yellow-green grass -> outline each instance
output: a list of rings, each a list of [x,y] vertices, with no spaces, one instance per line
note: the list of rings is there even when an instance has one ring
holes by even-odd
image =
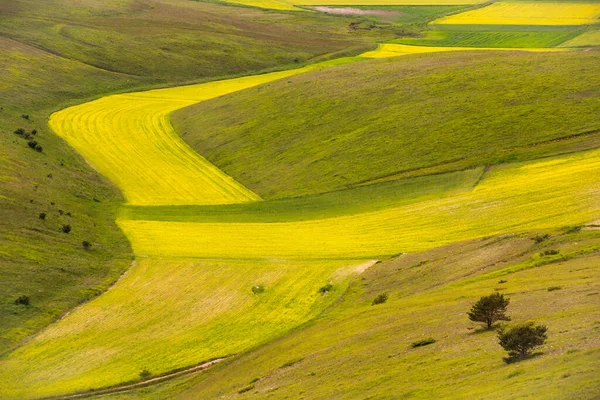
[[[558,232],[548,232],[554,237],[538,246],[527,236],[503,236],[452,245],[401,257],[372,267],[350,287],[343,300],[315,322],[281,339],[217,366],[208,372],[109,398],[114,399],[213,398],[292,398],[319,399],[330,398],[503,399],[595,399],[600,388],[597,372],[600,367],[599,318],[600,231],[582,231],[577,234],[562,235]],[[466,312],[478,298],[495,292],[505,293],[511,300],[507,311],[515,323],[531,320],[548,326],[548,341],[534,358],[506,365],[501,359],[507,355],[498,344],[495,332],[482,332],[479,325],[469,321]],[[372,299],[384,291],[390,297],[386,304],[371,306]],[[412,348],[411,343],[429,337],[437,341],[426,347]],[[560,256],[539,256],[540,252],[550,249],[560,250]]]
[[[194,85],[129,94],[114,95],[59,111],[51,116],[50,125],[55,132],[66,140],[99,171],[119,186],[129,204],[146,205],[175,204],[224,204],[259,200],[260,198],[215,167],[181,140],[169,124],[169,114],[173,111],[191,104],[306,71],[306,68]]]
[[[379,44],[377,49],[373,51],[363,53],[360,57],[369,58],[385,58],[416,54],[458,51],[496,50],[515,51],[515,50],[531,52],[550,52],[563,51],[568,50],[563,48],[519,48],[467,47],[416,46],[390,43]]]
[[[200,223],[118,220],[119,224],[129,237],[136,254],[152,256],[185,256],[209,258],[220,257],[261,259],[271,257],[291,259],[362,258],[422,250],[461,240],[501,233],[578,224],[597,219],[600,215],[600,183],[597,178],[600,171],[600,149],[571,155],[517,164],[506,164],[492,168],[472,191],[456,194],[440,199],[427,200],[413,204],[355,215],[286,223]]]
[[[553,2],[549,3],[503,2],[496,2],[486,7],[440,18],[431,24],[446,25],[444,24],[475,25],[585,25],[600,22],[600,3],[565,3]]]
[[[561,47],[581,47],[596,46],[600,46],[600,30],[592,30],[584,33],[562,44]]]
[[[116,285],[103,295],[76,310],[59,322],[49,327],[26,345],[0,360],[0,399],[24,399],[101,387],[139,379],[139,374],[143,369],[159,374],[214,358],[242,352],[274,338],[315,316],[340,296],[352,277],[369,266],[372,262],[354,261],[297,262],[278,260],[260,262],[246,261],[205,261],[185,259],[141,259]],[[251,287],[263,284],[264,293],[253,294]],[[319,289],[328,284],[334,285],[327,294],[319,294]]]

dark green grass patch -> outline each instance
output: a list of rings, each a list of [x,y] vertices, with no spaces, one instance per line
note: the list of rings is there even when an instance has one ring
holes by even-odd
[[[557,46],[579,35],[581,32],[576,30],[562,31],[534,32],[459,32],[435,30],[431,31],[427,31],[424,38],[402,38],[391,41],[400,44],[426,46],[457,47],[509,48],[544,48]]]

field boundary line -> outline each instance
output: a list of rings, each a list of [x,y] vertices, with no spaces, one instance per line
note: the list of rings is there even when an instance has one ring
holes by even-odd
[[[77,399],[86,398],[98,397],[111,394],[115,394],[154,385],[180,376],[204,371],[216,364],[232,356],[226,356],[224,357],[218,358],[181,370],[169,373],[136,383],[129,383],[102,389],[90,390],[83,392],[75,393],[67,395],[58,395],[40,398],[39,400]]]

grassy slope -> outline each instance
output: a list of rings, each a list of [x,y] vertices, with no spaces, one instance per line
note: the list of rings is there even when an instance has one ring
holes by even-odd
[[[360,47],[373,39],[363,39],[361,34],[345,35],[347,20],[318,17],[310,34],[309,20],[305,16],[267,14],[259,11],[183,1],[110,1],[88,0],[75,3],[61,0],[43,2],[20,0],[0,4],[3,17],[0,23],[0,120],[0,256],[0,354],[78,303],[104,290],[130,264],[131,252],[127,240],[114,222],[118,206],[123,200],[120,194],[85,163],[82,158],[49,130],[47,120],[49,114],[62,107],[102,94],[165,83],[220,76],[225,73],[240,74],[269,68],[296,58],[300,61],[323,53]],[[19,127],[38,130],[36,140],[45,148],[41,154],[28,148],[25,140],[11,133]],[[16,306],[13,301],[22,294],[30,296],[32,304],[28,307]],[[230,47],[243,43],[244,51],[237,59]],[[74,230],[68,235],[58,231],[63,224],[70,224]],[[80,247],[83,240],[93,242],[92,250],[86,252]],[[188,50],[169,48],[167,43],[183,43]],[[274,61],[259,54],[279,54]],[[213,34],[205,34],[210,26],[219,36],[218,41]],[[48,213],[45,222],[37,216],[42,212]],[[21,118],[22,113],[30,115],[30,121]],[[248,57],[255,57],[256,62],[246,62]],[[74,33],[85,31],[86,38]],[[14,37],[20,41],[11,40],[3,35]],[[116,71],[103,70],[92,65]]]
[[[597,378],[599,346],[598,339],[598,286],[600,236],[598,231],[582,231],[576,235],[563,232],[552,232],[552,239],[537,245],[528,238],[534,235],[508,235],[452,245],[405,256],[374,266],[352,285],[342,301],[303,329],[198,375],[177,379],[161,385],[111,397],[115,399],[206,398],[301,398],[310,399],[335,398],[445,398],[462,399],[483,398],[506,399],[593,399],[600,391],[600,383]],[[509,313],[515,322],[534,320],[549,327],[549,341],[540,349],[542,354],[532,359],[508,365],[501,360],[505,355],[492,332],[478,332],[475,325],[467,320],[466,311],[479,297],[495,291],[506,293],[511,299]],[[431,336],[438,341],[430,346],[412,349],[411,342]],[[372,299],[383,291],[388,293],[389,301],[383,305],[371,306]],[[560,256],[542,257],[538,253],[548,249],[560,249]],[[549,291],[550,286],[560,290]]]
[[[596,74],[599,52],[574,54],[474,54],[458,53],[415,56],[333,69],[298,76],[195,105],[175,112],[170,120],[186,142],[227,173],[264,198],[274,198],[330,191],[391,175],[412,176],[509,160],[535,157],[569,148],[569,140],[557,146],[550,141],[600,128],[595,113],[600,101]],[[572,139],[578,143],[582,137]]]
[[[347,26],[349,20],[308,13],[266,13],[259,10],[180,0],[143,0],[103,3],[96,0],[86,0],[79,6],[64,0],[54,0],[41,4],[34,0],[19,0],[15,8],[16,12],[7,14],[0,24],[0,33],[18,40],[33,44],[54,53],[102,68],[129,74],[151,77],[158,82],[177,82],[251,73],[260,70],[301,63],[325,53],[362,49],[370,47],[370,41],[362,38],[365,34],[348,35]],[[372,34],[385,36],[385,32]]]
[[[52,325],[28,344],[13,352],[0,362],[0,374],[3,384],[0,388],[0,397],[4,399],[24,399],[96,388],[139,379],[138,374],[146,368],[156,375],[210,359],[242,352],[280,336],[296,326],[312,318],[329,305],[342,293],[355,274],[369,265],[362,261],[324,261],[319,262],[289,261],[203,261],[195,259],[151,259],[143,258],[108,292],[73,312],[58,324]],[[330,282],[335,288],[327,295],[322,295],[317,291]],[[263,284],[264,293],[252,294],[251,287]]]

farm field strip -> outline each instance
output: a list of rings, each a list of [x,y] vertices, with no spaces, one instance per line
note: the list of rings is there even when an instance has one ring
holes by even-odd
[[[507,51],[547,52],[565,51],[570,49],[562,48],[509,48],[463,47],[450,47],[428,46],[418,46],[390,43],[379,44],[377,49],[373,51],[363,53],[359,57],[370,58],[386,58],[409,55],[416,54],[420,54],[440,52],[461,51],[482,51],[486,50]]]
[[[129,237],[136,254],[210,258],[227,256],[233,258],[267,258],[306,259],[375,257],[403,252],[414,252],[461,240],[501,233],[581,224],[600,217],[600,183],[597,179],[600,173],[600,149],[538,161],[504,165],[492,168],[481,183],[471,191],[446,197],[373,212],[317,220],[282,223],[200,223],[118,220],[119,224]]]
[[[306,71],[306,68],[194,85],[136,93],[114,95],[59,111],[51,116],[50,125],[57,134],[65,139],[99,171],[120,187],[129,204],[146,205],[171,204],[224,204],[260,200],[258,196],[219,170],[182,141],[170,125],[168,115],[173,111],[191,104]]]
[[[538,25],[559,25],[568,26],[593,24],[600,22],[600,3],[545,3],[497,2],[483,8],[443,17],[430,23],[434,25]]]
[[[438,47],[447,46],[491,48],[548,48],[562,45],[565,47],[569,47],[565,42],[572,40],[577,36],[581,35],[581,31],[577,30],[559,31],[525,32],[515,32],[511,31],[499,32],[461,32],[437,30],[425,31],[425,37],[419,38],[402,38],[394,40],[390,43],[421,46],[436,46]]]
[[[222,261],[157,259],[142,259],[109,291],[74,311],[59,323],[52,325],[28,344],[0,361],[0,398],[24,398],[45,396],[107,386],[138,379],[139,372],[146,368],[154,374],[160,374],[210,359],[242,352],[280,335],[315,316],[340,296],[352,277],[373,263],[365,261]],[[319,289],[329,283],[333,286],[327,294],[319,294]],[[255,294],[250,290],[257,285],[264,285],[264,292]]]
[[[561,47],[579,47],[596,46],[600,46],[600,30],[592,30],[584,33],[562,44]]]

